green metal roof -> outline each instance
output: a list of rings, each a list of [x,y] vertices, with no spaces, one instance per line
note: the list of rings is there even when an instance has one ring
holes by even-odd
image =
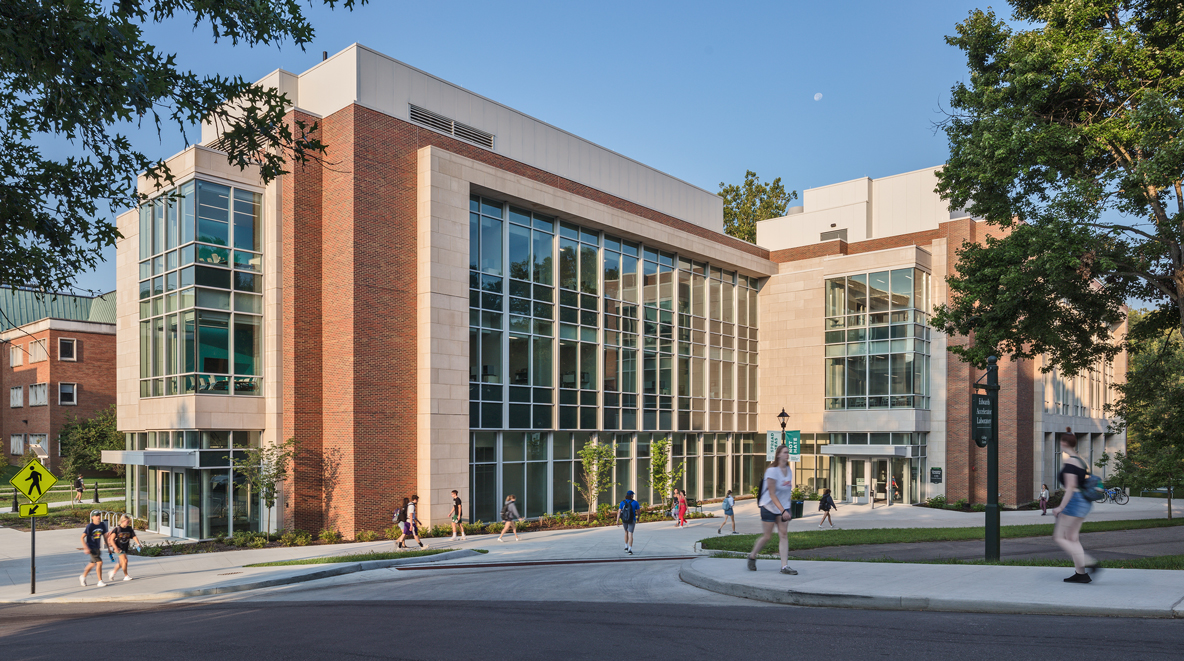
[[[19,288],[0,288],[0,332],[48,318],[115,324],[116,317],[115,293],[111,292],[95,297],[58,293],[45,293]]]

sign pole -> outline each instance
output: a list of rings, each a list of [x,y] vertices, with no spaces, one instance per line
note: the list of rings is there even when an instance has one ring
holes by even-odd
[[[35,594],[35,590],[36,586],[35,581],[35,573],[36,569],[35,564],[35,543],[36,521],[36,517],[31,517],[31,563],[30,584],[31,594]]]
[[[992,403],[992,411],[990,427],[990,438],[987,448],[987,493],[985,538],[986,542],[985,556],[987,561],[1000,561],[1000,517],[998,495],[999,451],[998,395],[1000,389],[998,375],[997,357],[991,356],[988,360],[988,368],[986,389]]]

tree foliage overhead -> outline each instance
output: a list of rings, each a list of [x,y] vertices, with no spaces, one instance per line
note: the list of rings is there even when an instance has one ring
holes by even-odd
[[[785,215],[788,202],[797,198],[797,191],[786,191],[779,177],[768,183],[762,183],[756,173],[750,170],[746,172],[743,184],[726,185],[721,181],[718,195],[724,199],[724,230],[726,234],[756,244],[756,222]]]
[[[44,290],[70,290],[78,274],[94,267],[119,235],[112,218],[117,211],[137,204],[136,176],[143,171],[158,187],[173,181],[165,164],[138,151],[124,132],[133,124],[154,127],[158,132],[179,131],[189,143],[186,130],[205,119],[224,131],[221,145],[230,163],[241,168],[258,164],[264,183],[282,175],[287,162],[301,163],[325,151],[312,126],[297,123],[295,129],[282,121],[289,105],[285,96],[235,77],[199,75],[176,66],[175,56],[144,40],[143,25],[192,18],[194,29],[205,25],[215,42],[225,39],[236,45],[279,45],[289,40],[302,49],[315,35],[298,2],[238,2],[216,0],[6,0],[0,3],[0,197],[0,286],[27,285]],[[65,157],[47,155],[41,145],[68,145],[76,155]],[[352,8],[356,0],[322,0],[328,5]]]
[[[1110,333],[1124,320],[1123,305],[1130,297],[1153,302],[1157,308],[1141,327],[1144,334],[1184,326],[1184,188],[1184,6],[1168,0],[1010,0],[1015,19],[1026,27],[1013,29],[989,11],[974,11],[946,41],[966,53],[970,79],[953,87],[946,130],[951,151],[949,162],[938,174],[938,190],[953,208],[964,208],[995,226],[985,247],[963,247],[958,275],[950,279],[951,304],[939,307],[934,323],[948,333],[975,334],[975,344],[953,349],[980,367],[988,355],[1002,351],[1020,359],[1044,353],[1066,373],[1074,373],[1119,351]]]

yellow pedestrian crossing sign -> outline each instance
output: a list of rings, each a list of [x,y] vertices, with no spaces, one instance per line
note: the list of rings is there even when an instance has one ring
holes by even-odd
[[[58,480],[52,473],[38,462],[32,461],[17,473],[9,482],[30,500],[35,502],[43,497]]]
[[[49,512],[47,503],[29,503],[27,504],[21,504],[19,508],[19,515],[22,517],[36,517],[47,516]]]

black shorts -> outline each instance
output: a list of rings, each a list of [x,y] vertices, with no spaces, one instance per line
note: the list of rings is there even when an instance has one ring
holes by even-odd
[[[761,518],[762,522],[778,522],[782,513],[773,511],[761,506]],[[784,510],[785,514],[789,512],[789,510]]]
[[[88,552],[90,556],[90,563],[100,563],[103,561],[102,558],[101,551],[88,548]]]

